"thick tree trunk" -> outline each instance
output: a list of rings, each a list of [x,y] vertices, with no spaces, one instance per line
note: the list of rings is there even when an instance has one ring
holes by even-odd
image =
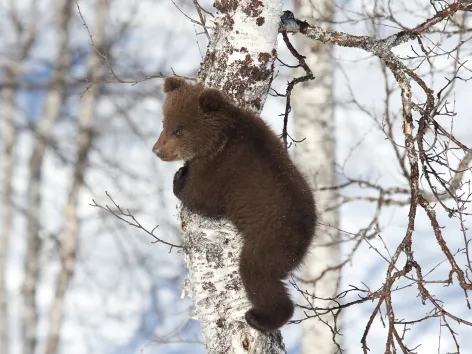
[[[61,236],[60,260],[61,266],[56,286],[56,292],[50,312],[49,319],[49,331],[46,341],[46,354],[57,354],[60,335],[60,330],[64,315],[65,298],[67,290],[75,269],[78,244],[79,230],[77,209],[80,189],[82,187],[87,165],[89,152],[92,146],[92,120],[95,108],[99,85],[92,85],[84,96],[81,109],[78,118],[77,156],[73,178],[65,208],[65,213]],[[108,8],[108,0],[98,0],[93,38],[96,47],[101,48],[103,41]],[[92,48],[89,57],[89,70],[92,83],[99,78],[101,63],[100,58]]]
[[[41,240],[39,234],[41,212],[41,171],[45,148],[50,141],[54,125],[59,115],[61,104],[65,95],[65,87],[69,64],[68,46],[69,36],[68,26],[73,0],[63,0],[57,11],[57,44],[58,51],[51,79],[51,86],[46,96],[42,115],[37,122],[35,139],[29,163],[29,169],[30,173],[28,185],[27,198],[27,250],[25,258],[25,273],[22,287],[23,303],[23,354],[34,354],[37,340],[37,327],[38,315],[36,305],[36,291],[39,278],[39,265],[41,245]]]
[[[285,353],[280,332],[267,336],[249,327],[244,319],[244,314],[250,307],[239,276],[238,262],[242,244],[241,238],[229,222],[208,220],[184,210],[182,214],[186,259],[189,270],[189,291],[193,299],[208,353]],[[258,112],[262,109],[272,80],[278,31],[282,6],[282,0],[273,0],[257,1],[251,0],[229,1],[217,0],[214,5],[218,11],[208,50],[200,72],[200,79],[207,86],[223,89],[237,104]]]
[[[294,127],[296,140],[307,139],[297,145],[295,152],[295,161],[308,178],[315,192],[320,223],[338,227],[338,211],[331,207],[337,203],[337,192],[332,190],[326,191],[316,191],[318,187],[335,185],[335,137],[332,90],[333,70],[331,51],[331,47],[325,44],[317,42],[302,36],[297,36],[297,47],[301,54],[307,56],[306,61],[317,79],[296,86],[292,98],[294,113]],[[340,275],[338,270],[329,271],[322,274],[328,267],[338,265],[340,258],[340,245],[335,243],[331,246],[321,246],[338,240],[339,236],[335,228],[318,225],[316,241],[302,270],[301,276],[306,282],[300,285],[318,298],[333,298],[337,292]],[[337,350],[330,328],[319,319],[313,318],[302,322],[302,354],[313,354],[316,347],[316,354],[334,354]],[[330,24],[319,20],[332,21],[334,13],[334,2],[330,0],[318,1],[315,6],[311,0],[296,0],[296,16],[311,23],[318,23],[326,29],[330,29]],[[330,305],[330,301],[314,300],[314,307],[326,307]],[[320,318],[332,326],[333,320],[331,314]]]
[[[6,69],[5,80],[6,86],[3,91],[1,103],[2,107],[0,115],[2,123],[1,127],[3,148],[1,173],[2,177],[1,181],[2,185],[2,209],[0,235],[0,353],[9,354],[9,322],[8,299],[8,292],[6,284],[7,264],[7,259],[10,233],[12,224],[12,196],[13,154],[14,139],[15,131],[13,122],[14,110],[14,89],[8,85],[13,85],[15,76],[14,71]]]

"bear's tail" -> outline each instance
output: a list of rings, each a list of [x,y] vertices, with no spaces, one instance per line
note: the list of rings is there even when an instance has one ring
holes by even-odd
[[[251,262],[245,258],[246,254],[243,250],[240,266],[241,278],[246,291],[247,295],[253,306],[245,315],[245,319],[250,326],[260,331],[270,333],[274,332],[287,323],[294,313],[294,305],[289,296],[288,290],[282,280],[284,277],[278,272],[273,270],[266,272],[262,271],[265,267],[259,267],[257,262]]]

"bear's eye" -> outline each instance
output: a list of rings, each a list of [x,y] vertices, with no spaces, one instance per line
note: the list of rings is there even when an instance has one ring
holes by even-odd
[[[173,133],[177,136],[182,136],[183,134],[183,128],[179,128]]]

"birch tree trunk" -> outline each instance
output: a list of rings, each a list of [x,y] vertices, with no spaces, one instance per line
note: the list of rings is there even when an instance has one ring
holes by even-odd
[[[327,225],[338,226],[338,216],[337,209],[332,207],[337,201],[337,192],[333,190],[316,192],[317,188],[323,186],[331,186],[335,184],[335,136],[332,92],[333,68],[330,46],[302,36],[296,36],[297,47],[301,54],[306,56],[306,62],[313,71],[316,78],[295,87],[292,102],[294,112],[294,127],[296,140],[307,139],[297,145],[295,152],[295,162],[308,178],[314,190],[320,222]],[[333,298],[337,293],[340,276],[339,270],[324,272],[328,267],[339,265],[340,255],[340,245],[335,243],[331,246],[320,246],[338,241],[339,235],[335,228],[318,225],[316,240],[302,269],[301,276],[303,280],[302,288],[321,298]],[[316,318],[306,320],[302,322],[301,354],[334,354],[337,350],[331,330],[322,320],[333,326],[334,322],[331,315],[321,317],[322,321]],[[334,17],[334,2],[330,0],[317,1],[315,6],[311,0],[296,0],[296,14],[298,18],[320,25],[326,29],[331,29],[329,23]],[[313,307],[326,307],[330,305],[330,301],[314,300]]]
[[[42,115],[37,122],[36,129],[36,135],[29,163],[29,169],[30,173],[27,194],[27,249],[25,259],[25,273],[22,287],[23,303],[23,354],[34,354],[37,340],[37,326],[38,316],[36,306],[36,291],[39,275],[39,267],[41,244],[39,233],[40,224],[41,192],[41,186],[42,180],[41,171],[45,148],[51,140],[53,126],[59,115],[61,104],[64,99],[66,81],[69,65],[68,45],[69,35],[68,27],[71,9],[74,0],[62,0],[57,11],[57,31],[56,29],[58,51],[52,73],[51,84],[45,99]]]
[[[46,354],[57,354],[60,335],[60,330],[64,315],[65,297],[75,269],[79,234],[78,215],[77,211],[79,192],[83,184],[85,174],[87,167],[89,152],[92,146],[92,120],[95,108],[99,86],[93,84],[84,96],[81,109],[78,118],[77,156],[73,178],[65,208],[64,220],[61,235],[60,260],[61,266],[56,285],[56,291],[49,317],[49,331],[46,341]],[[95,21],[94,44],[97,48],[101,48],[104,38],[104,29],[106,22],[108,7],[108,0],[98,0]],[[98,80],[101,64],[100,58],[92,47],[89,57],[89,69],[91,82]]]
[[[269,336],[256,331],[248,326],[244,319],[244,314],[250,307],[239,274],[238,264],[242,243],[241,237],[229,222],[209,220],[183,209],[181,216],[184,235],[186,261],[189,271],[188,281],[190,294],[193,299],[205,342],[207,352],[211,354],[222,353],[285,353],[280,332]],[[210,42],[199,76],[206,86],[222,89],[239,105],[260,112],[265,102],[273,76],[277,37],[282,7],[282,0],[267,0],[261,1],[247,0],[233,1],[217,0],[214,5],[218,11]]]
[[[6,284],[7,262],[9,239],[12,223],[12,196],[13,154],[14,139],[15,131],[13,122],[14,108],[14,90],[13,85],[15,77],[15,73],[7,67],[5,75],[5,86],[2,96],[2,103],[1,120],[3,149],[2,158],[2,209],[0,235],[0,353],[9,354],[9,326],[8,297],[8,292]]]

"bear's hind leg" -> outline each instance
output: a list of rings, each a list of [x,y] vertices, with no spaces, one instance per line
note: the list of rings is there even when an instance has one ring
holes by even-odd
[[[289,296],[288,290],[282,280],[285,274],[281,269],[275,269],[271,268],[275,264],[268,264],[264,257],[259,255],[245,245],[242,252],[240,260],[240,272],[243,284],[248,297],[252,304],[252,308],[246,312],[245,318],[248,324],[259,331],[273,333],[288,322],[292,316],[294,311],[294,306]]]
[[[284,295],[275,297],[274,296],[269,300],[260,304],[254,304],[255,306],[246,312],[245,319],[250,326],[262,332],[272,333],[276,331],[288,322],[294,314],[294,306],[287,293],[284,284],[279,280],[275,280],[273,287],[283,288]],[[270,293],[265,295],[270,296]],[[279,283],[277,286],[275,282]]]

